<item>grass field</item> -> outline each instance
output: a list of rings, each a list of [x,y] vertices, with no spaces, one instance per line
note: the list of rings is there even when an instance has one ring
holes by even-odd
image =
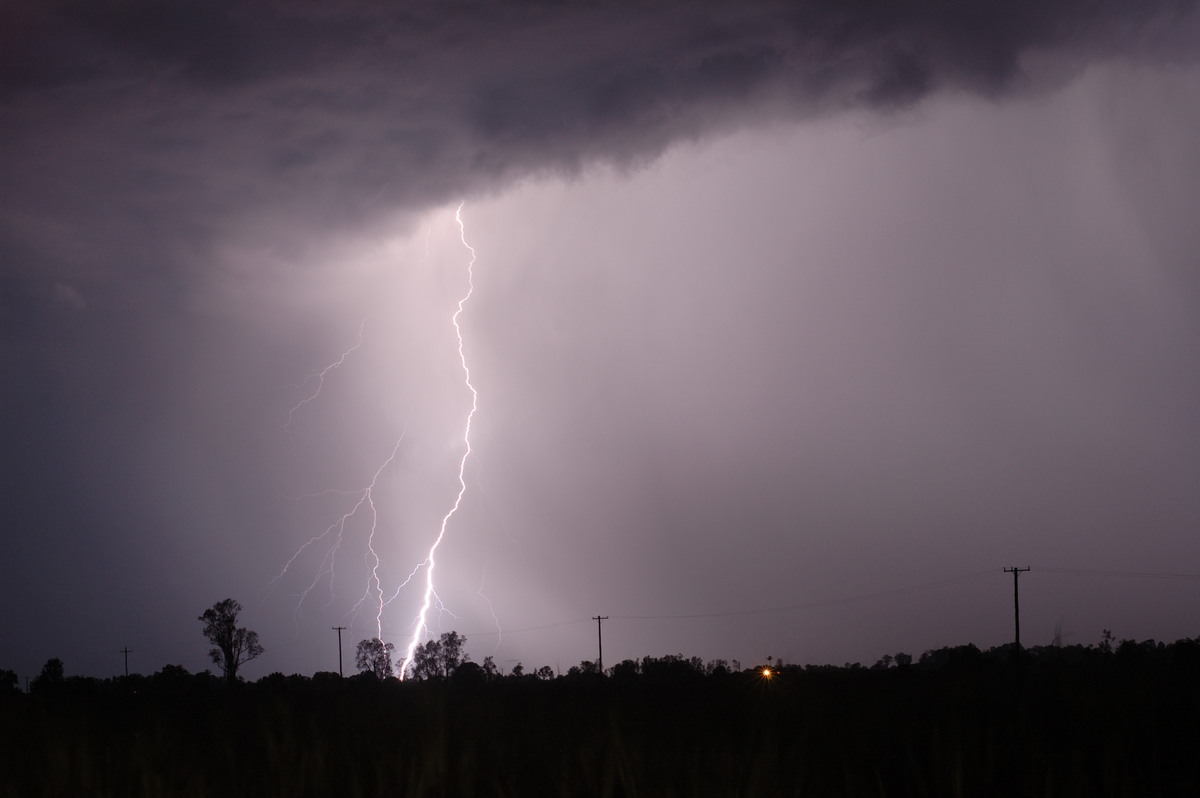
[[[932,652],[909,667],[784,668],[770,681],[752,672],[706,675],[678,659],[672,668],[627,670],[621,678],[585,674],[543,681],[531,677],[413,682],[271,676],[253,684],[226,685],[208,676],[72,681],[33,694],[9,693],[0,703],[0,796],[515,796],[1122,796],[1200,795],[1200,644],[1183,641],[1172,645],[1127,644],[1111,654],[1091,648],[1050,649],[1019,656],[1010,651],[979,652],[971,647]]]

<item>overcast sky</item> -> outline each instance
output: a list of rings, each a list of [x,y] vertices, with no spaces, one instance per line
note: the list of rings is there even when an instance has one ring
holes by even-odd
[[[474,253],[474,292],[459,317],[477,399],[462,501],[439,549],[429,633],[459,630],[475,660],[565,668],[596,656],[596,615],[604,615],[604,662],[658,654],[838,664],[970,642],[986,648],[1012,640],[1012,566],[1033,566],[1021,579],[1022,642],[1096,643],[1106,627],[1119,638],[1172,640],[1200,635],[1200,227],[1200,75],[1194,2],[812,3],[405,3],[191,3],[7,4],[0,12],[0,486],[0,667],[34,676],[48,657],[63,658],[68,674],[115,675],[128,646],[131,671],[210,667],[197,616],[220,598],[236,597],[267,650],[245,676],[337,669],[336,626],[344,626],[348,669],[355,642],[377,633],[403,650],[421,603],[427,552],[455,499],[470,401],[452,323]]]

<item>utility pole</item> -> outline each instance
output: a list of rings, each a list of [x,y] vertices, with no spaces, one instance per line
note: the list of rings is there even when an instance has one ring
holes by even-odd
[[[339,674],[339,677],[343,676],[343,662],[342,639],[342,631],[348,627],[339,626],[331,628],[336,631],[338,635]]]
[[[1021,649],[1020,638],[1019,596],[1018,581],[1020,573],[1029,571],[1030,567],[1021,568],[1017,567],[1005,567],[1004,572],[1013,574],[1014,584],[1014,603],[1015,625],[1015,641],[1017,649]]]
[[[602,652],[602,621],[608,619],[608,616],[594,616],[593,619],[597,621],[598,631],[598,660],[597,662],[599,674],[603,675]]]
[[[131,650],[126,647],[121,650],[124,655],[124,665],[125,675],[127,678],[129,674],[128,667],[128,657],[129,653],[132,653]]]

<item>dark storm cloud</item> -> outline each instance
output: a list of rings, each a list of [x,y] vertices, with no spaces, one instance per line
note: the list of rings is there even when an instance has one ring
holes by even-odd
[[[1175,57],[1190,40],[1192,2],[1031,2],[979,3],[810,2],[806,3],[466,3],[382,4],[155,2],[8,4],[0,30],[1,119],[6,167],[2,224],[9,268],[28,273],[50,268],[88,280],[107,270],[159,273],[238,224],[261,223],[263,217],[303,218],[323,226],[360,222],[378,210],[416,209],[546,170],[574,171],[593,158],[633,164],[657,155],[674,140],[744,124],[753,116],[803,116],[860,105],[896,108],[941,90],[964,90],[994,96],[1038,86],[1043,66],[1060,76],[1097,57]],[[155,253],[154,263],[139,266],[131,241]],[[60,251],[72,239],[86,239],[88,254]]]
[[[476,71],[500,80],[515,61],[552,75],[570,64],[607,64],[607,73],[572,87],[596,98],[621,84],[620,76],[669,76],[675,92],[654,92],[648,104],[714,92],[697,86],[715,81],[717,93],[732,87],[748,87],[774,75],[786,80],[811,75],[832,86],[857,71],[891,81],[894,58],[931,79],[986,87],[1003,85],[1017,73],[1019,56],[1034,48],[1068,47],[1084,56],[1185,40],[1172,27],[1193,5],[1179,0],[1143,2],[890,3],[860,2],[520,3],[256,3],[151,2],[53,3],[9,7],[6,11],[5,88],[10,92],[53,86],[102,75],[135,76],[166,70],[198,86],[229,86],[308,73],[336,64],[375,69],[411,80],[433,50],[462,54],[509,54],[495,61],[485,58]],[[568,70],[558,77],[583,77]]]

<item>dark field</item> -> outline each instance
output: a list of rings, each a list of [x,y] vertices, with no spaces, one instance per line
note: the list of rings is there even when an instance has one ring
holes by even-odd
[[[31,695],[12,691],[0,698],[0,796],[618,796],[1164,796],[1200,794],[1200,641],[1181,641],[1171,645],[1127,642],[1112,652],[1080,647],[980,652],[970,646],[931,652],[907,667],[786,667],[769,681],[754,672],[708,674],[682,658],[648,659],[607,678],[585,673],[544,681],[529,677],[469,678],[403,683],[362,678],[276,676],[230,687],[209,676],[174,672],[116,680],[69,679]]]

